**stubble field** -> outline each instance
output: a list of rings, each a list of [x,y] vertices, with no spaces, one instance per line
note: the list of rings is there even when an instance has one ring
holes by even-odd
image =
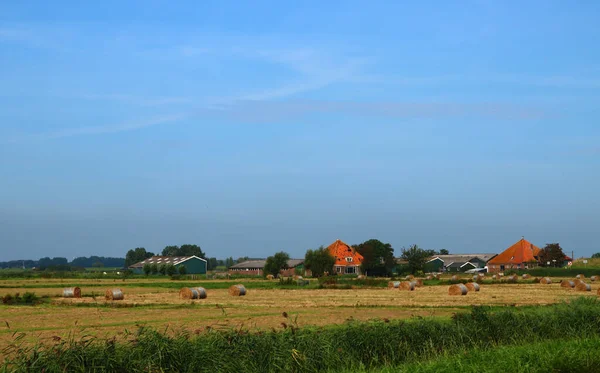
[[[50,296],[49,301],[37,306],[0,306],[0,343],[7,344],[23,332],[23,340],[32,343],[87,336],[118,338],[143,326],[169,331],[187,330],[192,333],[199,333],[209,328],[242,328],[252,330],[282,328],[292,321],[299,326],[338,324],[354,320],[387,319],[404,319],[416,317],[450,317],[453,313],[466,311],[472,305],[500,306],[504,305],[525,306],[551,304],[579,296],[596,296],[599,284],[592,284],[592,292],[578,292],[560,287],[558,283],[549,285],[533,284],[504,284],[482,285],[480,292],[471,292],[465,296],[448,296],[448,285],[421,287],[412,292],[380,288],[334,289],[259,289],[262,280],[239,281],[248,285],[248,295],[241,297],[231,297],[218,281],[199,281],[197,285],[207,287],[208,297],[203,300],[185,300],[179,298],[179,289],[164,286],[164,280],[130,280],[125,284],[109,280],[96,280],[80,281],[84,297],[79,299],[65,299],[61,297],[65,281],[15,280],[0,282],[2,294],[33,292],[40,296]],[[121,285],[126,297],[121,301],[104,301],[103,290]],[[287,320],[282,316],[284,312],[290,316]]]

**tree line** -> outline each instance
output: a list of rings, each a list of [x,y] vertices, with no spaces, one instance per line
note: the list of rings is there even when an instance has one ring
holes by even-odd
[[[180,246],[173,246],[175,245],[166,246],[159,255],[162,256],[195,256],[207,260],[207,270],[214,270],[220,267],[224,269],[227,269],[233,265],[250,259],[248,256],[235,259],[231,257],[224,259],[218,259],[215,257],[207,258],[207,256],[200,246],[193,244],[185,244]],[[143,246],[127,251],[124,261],[124,266],[127,267],[157,255],[154,252],[147,251]]]
[[[73,268],[106,267],[122,268],[125,262],[125,258],[96,256],[91,256],[89,257],[77,257],[70,261],[64,257],[56,257],[52,258],[48,257],[44,257],[37,260],[16,260],[0,262],[0,268],[25,268],[27,269],[36,268],[40,270],[69,270]]]

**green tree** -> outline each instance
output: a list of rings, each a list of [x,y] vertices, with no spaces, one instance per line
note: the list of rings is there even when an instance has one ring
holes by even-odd
[[[228,269],[235,264],[234,258],[230,257],[225,260],[225,267]]]
[[[565,259],[565,255],[562,249],[558,243],[549,243],[551,244],[546,244],[544,248],[540,250],[538,257],[541,266],[547,266],[550,261],[550,266],[562,266]]]
[[[155,255],[151,252],[147,252],[145,248],[141,247],[139,247],[128,251],[125,258],[125,262],[124,266],[127,267],[142,261]]]
[[[155,263],[154,262],[151,266],[151,273],[154,275],[158,274],[159,268],[158,270],[158,265]]]
[[[363,261],[361,265],[361,269],[362,273],[379,276],[384,276],[391,275],[393,269],[395,265],[394,254],[394,250],[389,243],[383,243],[376,239],[372,239],[355,246],[354,245],[355,250],[363,256]]]
[[[172,276],[177,272],[177,268],[172,264],[168,264],[166,268],[166,273],[168,276]]]
[[[186,267],[182,265],[178,268],[178,271],[180,275],[185,275],[187,272]]]
[[[408,262],[408,268],[410,273],[414,274],[418,271],[423,271],[426,263],[429,257],[435,255],[435,251],[431,250],[425,250],[419,247],[415,244],[410,246],[409,248],[401,248],[402,253],[401,258]]]
[[[164,256],[180,256],[180,248],[177,246],[173,246],[175,245],[171,246],[166,246],[162,251],[161,255]]]
[[[166,273],[167,267],[165,263],[163,263],[159,266],[158,270],[161,275],[166,275]]]
[[[100,268],[105,266],[104,265],[101,261],[97,261],[92,264],[92,267],[96,268]]]
[[[593,258],[600,258],[600,252],[594,254],[590,257]]]
[[[200,246],[196,245],[189,244],[185,244],[180,247],[180,256],[196,256],[200,258],[206,259],[206,254],[202,251]]]
[[[218,262],[217,258],[216,258],[212,257],[214,258],[210,258],[207,260],[207,264],[208,270],[213,270],[219,265]]]
[[[272,276],[279,277],[280,271],[288,268],[288,262],[290,258],[288,254],[282,251],[267,258],[264,266],[263,273],[265,276],[269,274],[274,275]]]
[[[449,255],[449,251],[446,249],[441,249],[440,251],[439,249],[439,254],[442,255]]]
[[[152,268],[150,264],[144,264],[143,269],[143,271],[146,276],[150,275],[151,271],[152,273]]]
[[[319,277],[323,276],[327,272],[332,273],[333,267],[335,263],[335,258],[331,254],[328,249],[322,246],[315,250],[310,249],[306,252],[305,256],[304,267],[312,272],[312,277]]]

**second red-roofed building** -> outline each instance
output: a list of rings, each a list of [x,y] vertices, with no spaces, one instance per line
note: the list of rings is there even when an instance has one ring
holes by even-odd
[[[360,267],[364,258],[351,246],[338,239],[327,248],[332,256],[335,258],[334,273],[339,274],[360,274]]]
[[[502,272],[509,269],[520,270],[533,268],[538,266],[540,248],[527,241],[523,238],[513,245],[487,262],[488,272]]]

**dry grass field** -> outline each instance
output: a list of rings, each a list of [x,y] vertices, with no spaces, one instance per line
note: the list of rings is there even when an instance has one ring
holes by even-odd
[[[123,288],[126,300],[110,302],[104,301],[103,290],[114,286],[118,287],[119,283],[109,280],[99,286],[99,281],[81,281],[81,287],[84,297],[79,299],[65,299],[60,297],[63,283],[59,281],[39,281],[44,287],[36,287],[34,280],[2,281],[2,294],[28,291],[52,297],[49,303],[36,306],[0,306],[0,341],[4,344],[14,338],[15,332],[25,333],[25,340],[32,342],[88,335],[103,337],[121,336],[128,332],[134,332],[139,326],[150,326],[157,329],[178,330],[184,329],[194,333],[200,332],[206,328],[236,328],[259,329],[283,327],[282,322],[290,322],[281,316],[285,312],[301,326],[343,323],[350,320],[393,319],[417,317],[447,317],[472,305],[510,305],[521,306],[550,304],[578,296],[596,296],[600,284],[593,284],[591,293],[562,288],[556,283],[550,285],[530,284],[504,284],[482,285],[480,292],[471,292],[465,296],[448,296],[448,286],[425,286],[410,292],[396,289],[370,288],[346,289],[249,289],[245,297],[231,297],[226,289],[208,290],[208,298],[203,300],[184,300],[179,298],[178,289],[149,286],[148,280],[128,281],[128,286]],[[199,286],[208,282],[200,281]]]

